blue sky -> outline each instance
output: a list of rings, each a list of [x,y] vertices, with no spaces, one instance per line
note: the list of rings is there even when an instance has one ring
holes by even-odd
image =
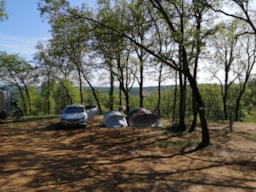
[[[38,41],[46,41],[51,38],[49,31],[50,27],[45,19],[45,21],[40,17],[40,13],[37,9],[37,4],[39,0],[6,0],[6,11],[8,15],[8,20],[4,20],[3,22],[0,22],[0,51],[4,51],[8,54],[18,54],[24,58],[28,61],[32,60],[33,55],[36,51],[35,47]],[[71,5],[80,5],[83,3],[87,3],[91,7],[96,5],[97,0],[69,0]]]
[[[18,54],[28,60],[32,59],[32,55],[36,52],[35,47],[38,41],[45,41],[49,39],[50,35],[49,31],[50,27],[47,22],[47,21],[40,17],[40,13],[37,9],[37,5],[38,1],[36,0],[6,0],[6,11],[8,15],[8,20],[4,20],[3,22],[0,22],[0,51],[4,51],[8,54]],[[95,5],[96,0],[70,0],[71,5],[81,5],[81,3],[86,3],[91,6]]]

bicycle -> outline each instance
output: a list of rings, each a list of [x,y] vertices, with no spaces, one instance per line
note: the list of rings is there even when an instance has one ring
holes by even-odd
[[[15,121],[19,121],[22,120],[22,111],[18,106],[15,110]]]

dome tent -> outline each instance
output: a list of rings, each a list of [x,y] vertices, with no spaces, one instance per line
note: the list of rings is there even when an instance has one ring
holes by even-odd
[[[120,111],[110,111],[108,112],[104,115],[103,122],[104,125],[109,128],[110,128],[127,127],[128,125],[126,119],[122,114]]]
[[[127,118],[126,117],[129,126],[136,127],[162,127],[160,120],[157,116],[151,113],[152,112],[144,108],[139,107],[132,110],[128,113]]]

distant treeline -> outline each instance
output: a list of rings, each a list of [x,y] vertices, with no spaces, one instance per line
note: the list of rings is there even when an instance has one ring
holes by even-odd
[[[37,87],[29,87],[30,102],[27,98],[23,99],[20,95],[20,92],[14,87],[8,87],[11,97],[11,101],[17,101],[18,104],[27,115],[42,115],[59,114],[65,105],[73,103],[80,103],[79,88],[71,86],[67,88],[65,88],[59,84],[53,84],[48,94],[46,87],[44,85]],[[237,94],[239,89],[239,85],[233,84],[229,89],[227,98],[224,102],[220,85],[214,84],[201,84],[199,87],[205,102],[206,110],[206,115],[209,120],[217,121],[222,120],[227,120],[231,118],[235,119],[236,109]],[[171,86],[161,86],[161,99],[159,113],[160,117],[169,118],[174,122],[178,120],[179,116],[179,92],[179,87]],[[238,113],[239,121],[256,121],[256,95],[255,97],[256,88],[255,84],[249,83],[247,88],[241,101]],[[144,107],[152,111],[156,111],[156,109],[158,98],[157,86],[144,87]],[[102,109],[102,113],[109,111],[110,101],[109,95],[110,87],[95,87],[96,92]],[[191,120],[193,115],[192,96],[191,88],[187,87],[185,102],[185,113],[186,119]],[[136,87],[131,89],[129,97],[130,99],[130,109],[134,108],[139,106],[139,88]],[[92,91],[86,87],[83,91],[83,104],[96,104]],[[118,110],[120,105],[126,105],[123,97],[120,104],[120,92],[118,88],[115,88],[114,93],[114,109]],[[28,103],[31,103],[31,114],[28,108]],[[228,114],[228,119],[224,116]],[[228,113],[225,114],[224,107],[226,111]]]

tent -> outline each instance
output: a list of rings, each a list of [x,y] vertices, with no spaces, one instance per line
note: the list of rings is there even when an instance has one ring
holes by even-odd
[[[126,119],[122,114],[120,111],[111,111],[107,112],[104,116],[103,123],[106,127],[111,128],[123,127],[127,127],[128,125]]]
[[[128,113],[127,118],[128,125],[134,127],[162,127],[162,125],[159,118],[155,115],[151,113],[152,112],[144,108],[140,108],[140,107],[132,110]]]

